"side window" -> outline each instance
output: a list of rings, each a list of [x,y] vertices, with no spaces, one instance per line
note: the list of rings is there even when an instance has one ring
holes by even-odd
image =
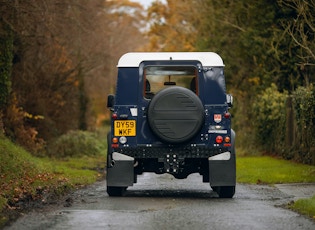
[[[144,97],[148,99],[152,99],[155,94],[161,90],[168,87],[178,86],[183,87],[189,89],[198,94],[198,87],[197,69],[193,66],[147,66],[144,71]]]

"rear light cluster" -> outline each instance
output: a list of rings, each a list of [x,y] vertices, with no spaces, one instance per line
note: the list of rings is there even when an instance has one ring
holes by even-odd
[[[118,148],[119,146],[118,141],[119,141],[117,137],[113,137],[112,140],[112,142],[111,147],[114,148]]]
[[[223,142],[224,147],[230,147],[231,145],[231,138],[228,136],[223,137],[219,135],[219,136],[216,137],[216,143],[218,144],[222,144]]]
[[[112,140],[112,148],[117,148],[119,147],[119,143],[122,144],[126,144],[127,142],[127,138],[124,136],[122,136],[118,138],[117,137],[113,137]]]
[[[224,136],[218,135],[215,140],[216,144],[223,144],[224,147],[230,147],[231,145],[231,138],[228,136]],[[229,119],[231,118],[231,114],[229,112],[225,112],[223,115],[223,116],[225,119]],[[215,126],[215,129],[221,129],[221,127],[222,126],[219,125]],[[219,122],[215,120],[218,124]]]
[[[117,137],[113,137],[112,140],[112,142],[111,147],[114,148],[118,148],[119,146],[119,142],[118,144],[119,141]],[[113,113],[112,115],[112,119],[116,120],[118,117],[117,113]]]

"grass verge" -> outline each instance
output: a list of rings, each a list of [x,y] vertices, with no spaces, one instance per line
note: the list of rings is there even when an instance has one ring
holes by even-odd
[[[298,200],[293,203],[289,205],[289,208],[295,211],[304,215],[306,215],[314,219],[315,221],[315,194],[314,196],[308,199],[302,199]]]
[[[293,203],[289,205],[289,208],[295,211],[304,215],[306,215],[314,219],[315,221],[315,194],[314,196],[308,199],[302,199],[298,200]]]
[[[240,183],[260,184],[293,183],[300,183],[315,182],[315,166],[306,165],[297,163],[268,156],[257,156],[253,157],[237,157],[237,181]]]
[[[292,162],[267,156],[260,156],[250,157],[237,157],[237,180],[239,183],[262,184],[290,183],[315,183],[315,166],[306,165]],[[289,204],[289,208],[301,214],[306,215],[314,219],[315,219],[315,194],[312,198],[306,199],[301,199]]]
[[[43,204],[49,203],[49,199],[53,200],[75,188],[93,183],[100,178],[104,176],[105,156],[106,153],[94,156],[84,156],[65,159],[39,158],[33,156],[22,148],[14,144],[7,139],[0,136],[0,228],[8,221],[15,218],[19,211],[33,207],[28,206],[32,203]]]

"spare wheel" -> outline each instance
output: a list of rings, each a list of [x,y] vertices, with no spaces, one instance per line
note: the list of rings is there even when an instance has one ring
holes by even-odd
[[[155,135],[162,141],[167,143],[176,144],[182,143],[191,140],[200,130],[204,122],[204,108],[202,102],[196,94],[188,89],[182,87],[174,86],[162,90],[155,95],[149,105],[148,112],[148,120],[150,127]]]

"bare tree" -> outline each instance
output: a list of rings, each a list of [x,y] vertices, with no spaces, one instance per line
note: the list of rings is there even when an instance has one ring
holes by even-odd
[[[315,5],[315,0],[278,0],[279,4],[287,7],[293,9],[296,13],[296,17],[292,20],[288,20],[281,22],[284,29],[284,33],[289,34],[295,44],[295,45],[299,47],[299,51],[298,55],[300,62],[296,63],[300,68],[303,73],[305,84],[309,87],[311,77],[308,73],[307,68],[315,65],[315,17],[314,13]]]

